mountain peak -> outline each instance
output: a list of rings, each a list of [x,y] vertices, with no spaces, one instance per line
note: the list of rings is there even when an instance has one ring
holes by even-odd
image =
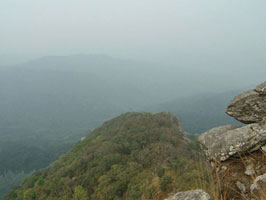
[[[187,141],[180,123],[176,117],[169,113],[159,113],[158,114],[129,112],[121,115],[104,123],[102,126],[96,129],[83,140],[78,143],[70,152],[62,157],[50,167],[35,174],[28,179],[19,187],[8,194],[4,199],[12,200],[23,197],[20,195],[28,195],[29,199],[97,199],[101,200],[122,199],[162,199],[166,197],[169,192],[178,189],[189,189],[195,186],[195,180],[198,178],[196,162],[192,159],[193,155],[193,151],[188,148]],[[185,180],[189,176],[190,181]],[[181,166],[190,166],[185,168]]]

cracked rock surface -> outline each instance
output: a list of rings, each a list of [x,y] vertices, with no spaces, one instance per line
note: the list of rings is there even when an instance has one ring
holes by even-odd
[[[257,122],[264,121],[266,120],[266,82],[265,82],[255,87],[257,88],[253,90],[249,90],[238,95],[230,102],[226,110],[227,114],[233,117],[237,120],[243,123],[248,124]]]
[[[210,200],[210,196],[207,193],[202,190],[189,190],[191,191],[181,192],[180,192],[164,200]]]
[[[266,138],[266,124],[260,124],[256,123],[252,124],[242,127],[238,127],[230,125],[214,128],[206,132],[199,136],[199,141],[206,156],[208,160],[217,161],[223,161],[227,160],[230,156],[238,156],[248,151],[251,152],[259,149],[264,142],[265,144]]]

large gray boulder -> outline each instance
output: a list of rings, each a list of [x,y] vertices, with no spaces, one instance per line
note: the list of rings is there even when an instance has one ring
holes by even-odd
[[[254,123],[266,120],[266,82],[265,82],[261,84],[254,90],[250,90],[242,93],[236,96],[230,103],[227,108],[226,113],[231,116],[235,118],[237,120],[246,124]]]
[[[256,123],[247,125],[243,127],[232,126],[230,125],[214,128],[200,135],[198,139],[206,156],[209,161],[223,161],[227,160],[230,156],[238,156],[246,152],[252,152],[258,149],[266,143],[266,126],[265,122],[261,123]]]
[[[205,192],[202,190],[189,190],[191,191],[181,192],[180,192],[164,200],[209,200],[211,199],[209,195]]]

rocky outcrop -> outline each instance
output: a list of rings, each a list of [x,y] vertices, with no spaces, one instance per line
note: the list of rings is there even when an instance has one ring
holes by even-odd
[[[189,190],[191,191],[181,192],[180,192],[164,200],[210,200],[210,196],[207,193],[202,190]]]
[[[203,149],[208,160],[213,161],[224,161],[233,156],[239,157],[240,156],[247,152],[252,152],[258,150],[261,146],[266,140],[266,124],[260,124],[256,123],[252,124],[242,127],[238,127],[229,125],[211,129],[203,134],[199,137],[199,141],[202,145],[202,149]]]
[[[266,120],[266,82],[263,83],[256,87],[256,89],[247,91],[235,97],[230,103],[227,108],[226,113],[231,116],[240,121],[246,124],[255,123]]]
[[[255,91],[261,95],[266,95],[266,81],[262,83],[256,87]]]
[[[266,143],[266,81],[258,86],[254,90],[250,90],[235,97],[233,101],[231,101],[227,108],[226,113],[238,120],[249,125],[239,127],[228,125],[214,128],[206,132],[199,136],[199,141],[208,161],[209,161],[212,167],[215,184],[222,199],[264,199],[260,197],[266,194],[266,181],[265,177],[266,169],[265,147]]]

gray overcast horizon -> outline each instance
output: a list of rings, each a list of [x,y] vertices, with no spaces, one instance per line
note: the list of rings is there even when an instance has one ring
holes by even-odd
[[[168,63],[188,64],[198,67],[210,64],[217,68],[222,66],[241,68],[256,67],[261,70],[266,64],[266,0],[223,0],[219,1],[207,0],[99,0],[9,0],[0,0],[0,55],[21,55],[35,57],[50,55],[64,55],[84,53],[89,54],[105,54],[117,57]]]

